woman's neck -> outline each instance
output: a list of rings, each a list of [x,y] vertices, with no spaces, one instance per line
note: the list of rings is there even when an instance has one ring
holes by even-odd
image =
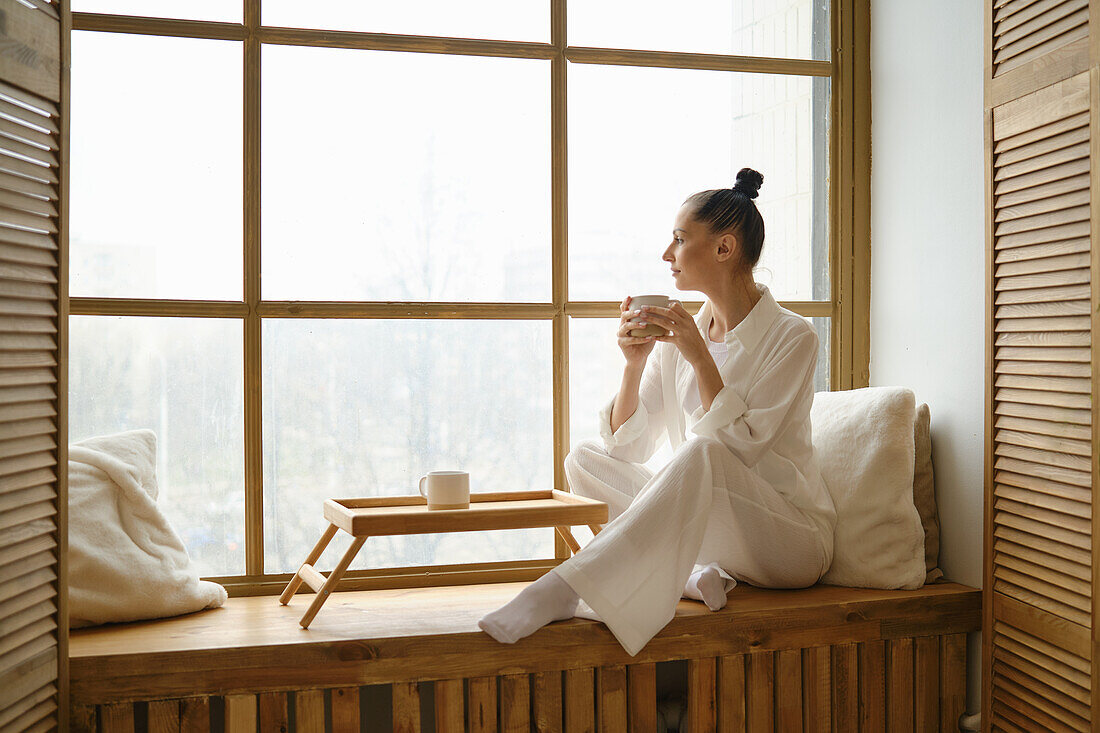
[[[748,314],[759,300],[761,296],[750,273],[746,275],[727,280],[719,284],[714,291],[705,293],[710,301],[712,308],[711,314],[712,318],[709,335],[712,341],[720,341],[724,339],[724,334],[738,325]]]

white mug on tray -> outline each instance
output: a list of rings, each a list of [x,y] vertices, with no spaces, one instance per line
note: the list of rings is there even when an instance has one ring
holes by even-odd
[[[469,472],[454,470],[442,470],[432,471],[420,478],[418,488],[420,494],[426,498],[429,510],[446,509],[461,509],[468,508],[470,503],[469,480]]]

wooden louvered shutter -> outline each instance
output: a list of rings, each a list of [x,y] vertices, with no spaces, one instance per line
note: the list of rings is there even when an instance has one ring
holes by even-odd
[[[986,113],[989,334],[988,358],[985,576],[983,634],[983,718],[989,731],[1090,731],[1100,724],[1091,709],[1099,702],[1093,637],[1095,556],[1093,487],[1097,484],[1097,359],[1091,343],[1098,325],[1097,258],[1092,232],[1097,223],[1094,154],[1099,74],[1089,49],[1090,5],[1086,1],[996,0],[986,8]]]
[[[0,731],[40,731],[63,727],[67,646],[63,578],[66,446],[65,407],[65,215],[61,210],[64,190],[62,155],[67,132],[62,125],[63,90],[68,83],[62,52],[68,42],[60,19],[69,11],[44,0],[30,0],[31,7],[13,0],[0,0],[0,309]]]

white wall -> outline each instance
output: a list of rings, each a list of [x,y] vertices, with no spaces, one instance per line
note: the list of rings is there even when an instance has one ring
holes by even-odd
[[[929,0],[922,2],[874,0],[871,6],[872,143],[871,214],[871,285],[870,384],[909,386],[930,408],[934,469],[942,530],[941,565],[947,579],[980,588],[982,584],[985,288],[983,154],[983,5],[975,0]],[[980,633],[969,638],[968,711],[980,709]]]

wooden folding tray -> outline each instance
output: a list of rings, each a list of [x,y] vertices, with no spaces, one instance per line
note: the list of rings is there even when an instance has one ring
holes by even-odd
[[[325,500],[324,514],[329,526],[281,595],[280,602],[286,606],[303,582],[316,591],[316,596],[299,623],[306,629],[349,566],[368,537],[373,536],[528,528],[553,526],[574,554],[581,548],[568,527],[585,524],[596,534],[608,520],[608,505],[604,502],[553,489],[548,490],[483,493],[471,493],[469,508],[428,510],[426,498],[420,495]],[[354,539],[338,564],[326,579],[314,566],[338,530],[348,532]]]

